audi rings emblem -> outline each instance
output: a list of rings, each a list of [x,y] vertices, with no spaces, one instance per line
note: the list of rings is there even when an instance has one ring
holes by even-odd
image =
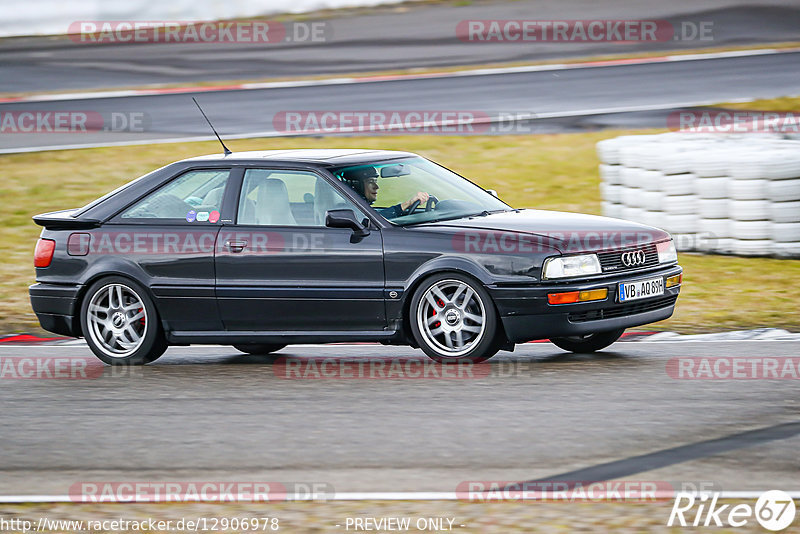
[[[646,259],[645,252],[642,250],[636,250],[638,251],[625,252],[621,254],[621,261],[625,266],[630,267],[642,265],[645,263]]]

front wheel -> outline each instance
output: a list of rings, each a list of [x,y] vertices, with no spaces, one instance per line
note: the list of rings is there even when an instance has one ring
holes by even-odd
[[[146,291],[141,285],[123,277],[109,277],[97,281],[90,286],[82,303],[80,315],[82,331],[89,347],[98,358],[109,365],[140,365],[154,361],[162,355],[168,346],[159,322],[156,308]]]
[[[607,347],[615,342],[621,337],[625,330],[624,328],[616,330],[604,332],[599,332],[578,336],[551,338],[550,341],[557,346],[567,351],[578,353],[589,353],[597,351]]]
[[[476,363],[489,359],[499,350],[497,316],[492,300],[488,293],[480,284],[465,276],[454,273],[446,273],[428,277],[419,287],[411,300],[409,316],[412,333],[417,344],[429,357],[439,362],[466,361]]]

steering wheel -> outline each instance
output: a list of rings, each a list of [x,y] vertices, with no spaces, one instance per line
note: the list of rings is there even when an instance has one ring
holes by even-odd
[[[410,215],[414,212],[421,202],[420,200],[415,200],[407,209],[402,212],[402,216]]]
[[[438,198],[430,194],[428,200],[426,204],[425,211],[427,212],[431,211],[432,207],[432,205],[434,202],[438,205]]]
[[[421,202],[420,200],[415,200],[407,209],[402,212],[403,217],[404,216],[412,214],[417,208]],[[430,194],[425,207],[425,211],[428,212],[432,210],[433,203],[438,204],[438,199]]]

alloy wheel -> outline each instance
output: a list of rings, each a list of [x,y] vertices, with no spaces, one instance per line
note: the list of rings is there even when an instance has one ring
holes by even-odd
[[[443,356],[457,357],[465,354],[474,348],[482,339],[485,333],[486,309],[483,301],[473,288],[461,280],[445,279],[433,283],[423,294],[418,306],[416,319],[418,328],[423,334],[431,347]]]
[[[139,348],[144,340],[148,320],[146,308],[142,299],[133,289],[122,284],[113,283],[102,287],[93,294],[86,311],[89,334],[97,347],[106,354],[112,357],[121,358],[129,356]]]

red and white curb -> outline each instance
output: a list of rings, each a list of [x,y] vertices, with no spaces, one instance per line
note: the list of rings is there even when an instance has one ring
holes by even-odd
[[[0,98],[0,103],[81,100],[211,92],[335,85],[343,85],[438,78],[447,78],[537,72],[559,71],[590,68],[611,67],[631,65],[694,61],[780,54],[799,52],[800,48],[790,48],[782,49],[767,48],[762,49],[650,57],[538,65],[473,69],[449,72],[343,77],[314,80],[294,80],[271,82],[263,82],[170,88],[158,88],[48,94]]]

